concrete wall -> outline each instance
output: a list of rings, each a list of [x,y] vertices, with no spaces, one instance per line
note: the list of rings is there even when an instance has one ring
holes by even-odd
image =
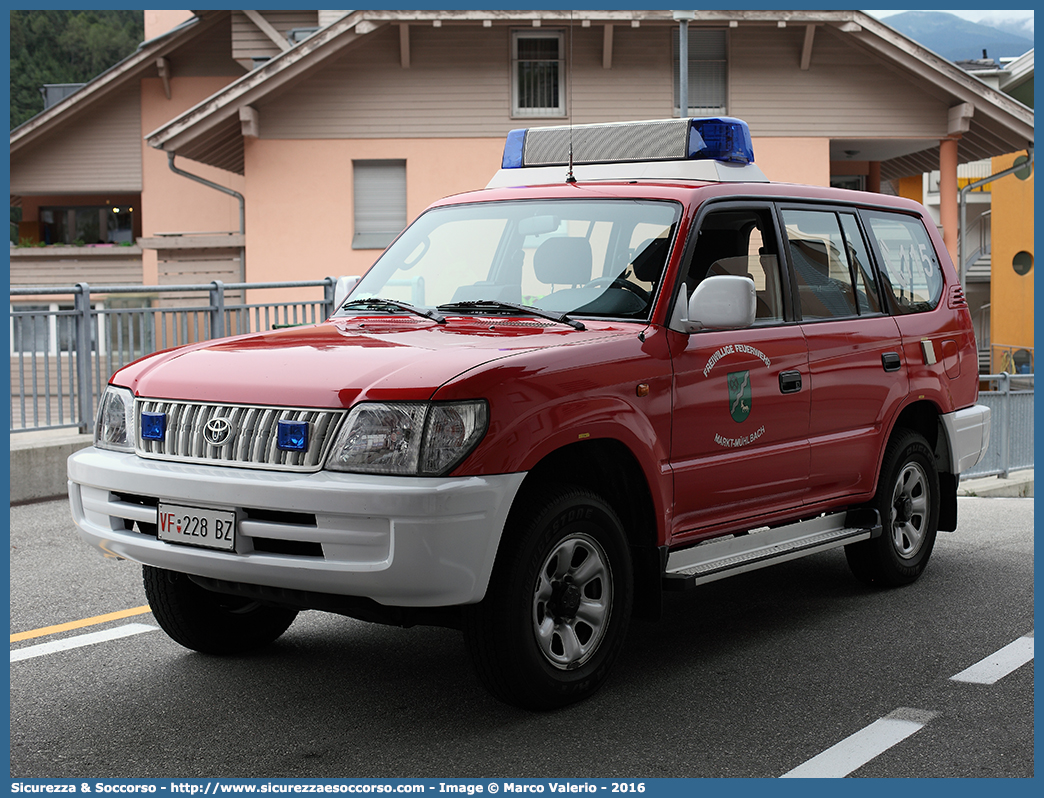
[[[75,452],[92,444],[92,435],[79,435],[76,431],[64,432],[52,432],[23,433],[12,435],[10,441],[10,500],[12,504],[55,497],[67,494],[67,482],[66,459]]]

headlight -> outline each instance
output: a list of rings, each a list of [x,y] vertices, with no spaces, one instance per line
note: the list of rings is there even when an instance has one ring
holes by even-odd
[[[488,407],[484,400],[448,403],[362,403],[351,410],[333,445],[325,467],[332,470],[368,473],[413,475],[440,475],[449,472],[471,452],[485,434],[488,421]]]
[[[94,445],[101,448],[123,451],[133,451],[135,447],[134,397],[130,390],[109,385],[102,396],[97,415],[94,434]]]

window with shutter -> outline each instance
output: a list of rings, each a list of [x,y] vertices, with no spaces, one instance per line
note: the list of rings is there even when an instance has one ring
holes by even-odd
[[[680,112],[679,91],[679,30],[675,27],[672,38],[673,92],[674,113],[681,116],[704,116],[723,115],[727,113],[727,53],[726,42],[727,31],[723,29],[703,29],[690,27],[688,41],[688,92],[689,96],[688,109]]]
[[[565,116],[565,92],[563,81],[565,66],[563,54],[563,32],[527,30],[512,32],[512,116],[520,117]]]
[[[406,201],[406,160],[354,160],[353,164],[354,222],[353,249],[384,249],[405,227],[407,222]]]

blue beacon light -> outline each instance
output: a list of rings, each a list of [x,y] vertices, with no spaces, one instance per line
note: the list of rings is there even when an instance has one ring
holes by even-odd
[[[302,421],[290,421],[284,420],[277,423],[277,448],[286,451],[306,451],[308,444],[308,422]]]
[[[718,118],[694,118],[690,120],[688,158],[694,160],[707,159],[740,163],[745,164],[754,162],[753,146],[748,125],[742,120],[726,117]]]
[[[515,129],[510,131],[507,136],[502,161],[502,168],[506,169],[513,168],[521,168],[523,165],[523,147],[526,133],[526,129]]]

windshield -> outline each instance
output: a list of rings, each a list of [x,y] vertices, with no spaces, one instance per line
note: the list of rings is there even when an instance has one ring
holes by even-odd
[[[510,312],[509,304],[531,306],[558,314],[646,319],[665,267],[681,208],[675,202],[615,200],[498,202],[450,206],[430,210],[417,219],[388,249],[361,280],[338,316],[372,312],[373,304],[361,305],[358,300],[378,298],[408,303],[416,308],[473,314]]]

